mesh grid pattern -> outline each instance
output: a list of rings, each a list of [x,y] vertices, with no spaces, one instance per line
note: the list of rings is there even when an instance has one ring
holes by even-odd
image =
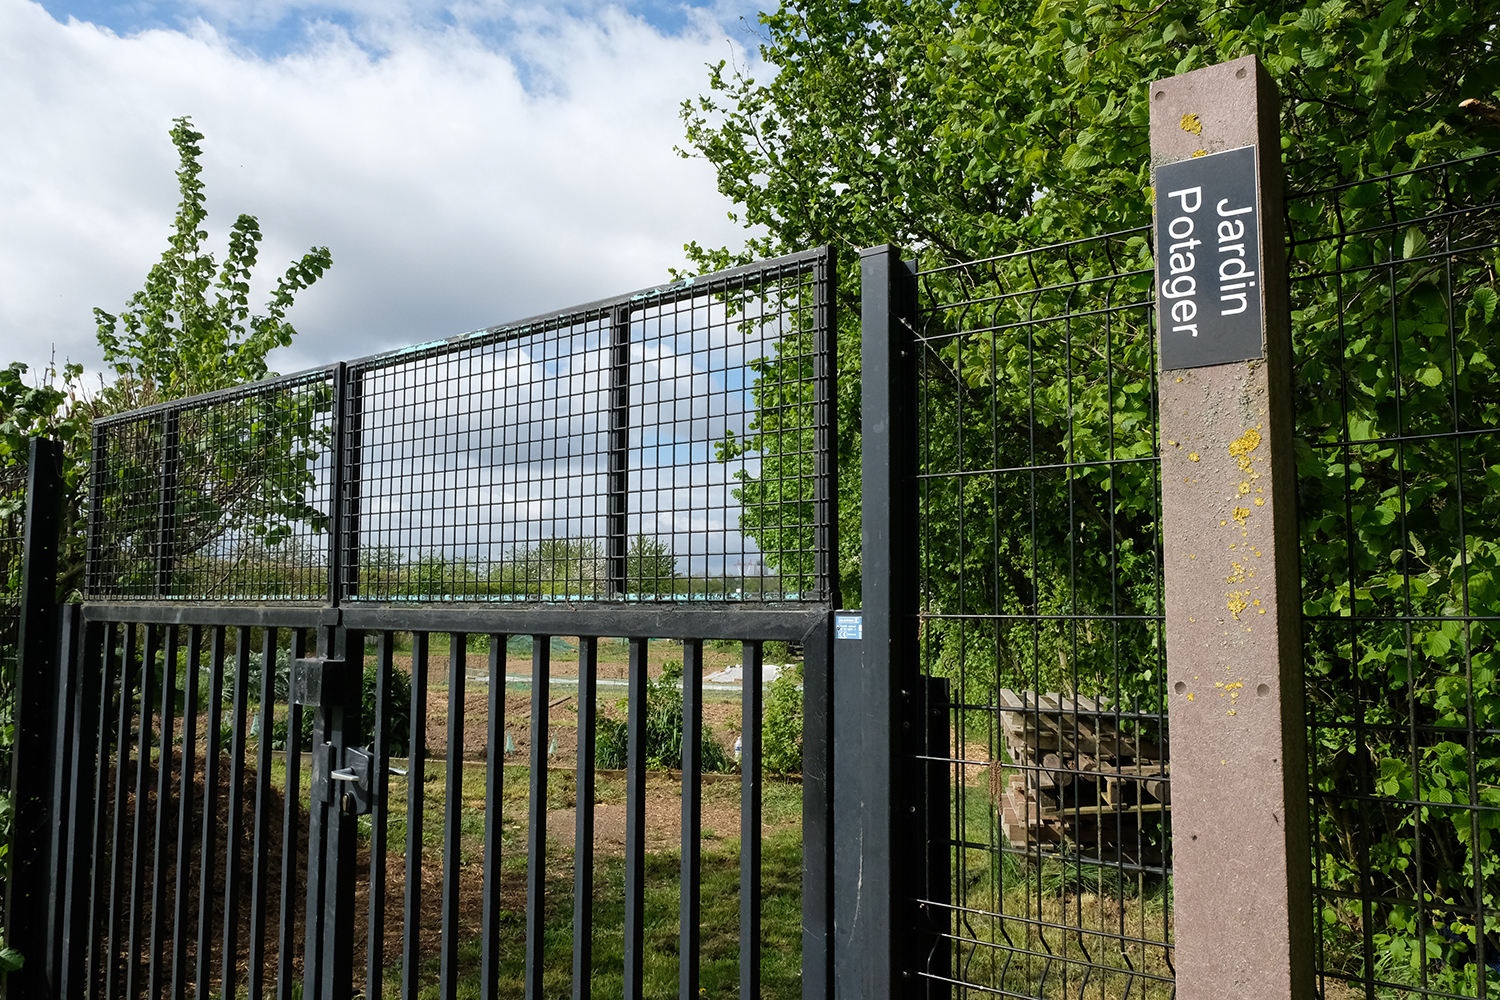
[[[97,422],[89,551],[89,597],[94,600],[125,599],[255,601],[318,601],[328,595],[327,560],[333,433],[332,380],[320,370]]]
[[[1497,247],[1500,241],[1500,158],[1489,154],[1289,198],[1293,314],[1296,327],[1299,480],[1315,885],[1320,992],[1325,996],[1441,996],[1485,997],[1500,994],[1500,890],[1492,837],[1500,825],[1500,700],[1495,661],[1500,620],[1500,538],[1500,391],[1491,359],[1496,355]]]
[[[331,556],[336,599],[381,602],[518,601],[544,602],[831,601],[836,593],[833,437],[833,255],[825,248],[257,386],[110,419],[94,477],[90,599],[318,600],[326,594]]]
[[[25,465],[0,466],[0,677],[10,678],[18,639],[20,606],[19,586],[24,534],[25,506],[29,467]],[[0,780],[9,776],[7,769],[0,773]]]
[[[962,994],[1025,997],[1171,997],[1174,993],[1169,865],[1170,800],[1163,683],[1162,600],[1152,270],[1149,234],[1141,229],[920,273],[919,375],[923,673],[947,679],[951,726],[951,966],[924,974],[953,982]]]

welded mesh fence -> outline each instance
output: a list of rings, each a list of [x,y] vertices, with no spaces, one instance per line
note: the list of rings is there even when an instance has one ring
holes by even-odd
[[[466,336],[101,422],[94,482],[90,599],[320,600],[336,576],[336,599],[381,602],[498,601],[828,601],[836,591],[833,463],[833,256],[824,249],[698,278]]]
[[[1363,996],[1495,996],[1500,990],[1500,882],[1492,836],[1500,826],[1500,689],[1495,658],[1500,632],[1500,386],[1496,379],[1497,248],[1500,236],[1500,160],[1492,153],[1289,198],[1297,378],[1302,564],[1319,968],[1323,996],[1338,997],[1351,985]]]
[[[926,972],[957,983],[957,995],[1093,997],[1173,995],[1169,776],[1163,677],[1161,552],[1151,249],[1144,228],[921,273],[919,388],[923,673],[948,678],[951,704],[952,834],[951,960],[948,969]]]
[[[326,599],[333,435],[333,388],[329,372],[319,370],[97,421],[91,488],[91,534],[88,556],[88,595],[93,600],[129,599],[243,601],[316,601]]]

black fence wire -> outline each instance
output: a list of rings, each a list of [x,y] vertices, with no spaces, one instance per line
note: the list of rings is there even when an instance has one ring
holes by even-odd
[[[833,366],[831,256],[822,250],[654,289],[453,339],[104,420],[97,424],[89,595],[97,599],[420,602],[472,601],[828,601],[834,597]]]
[[[948,967],[914,971],[951,983],[955,996],[1068,997],[1168,997],[1174,994],[1170,878],[1170,781],[1163,683],[1162,592],[1152,259],[1148,231],[1137,229],[919,273],[921,652],[923,674],[947,679],[951,722],[952,894]]]
[[[1488,997],[1500,994],[1500,882],[1493,837],[1500,828],[1500,686],[1495,662],[1500,623],[1500,380],[1496,379],[1500,158],[1490,153],[1289,197],[1302,563],[1320,995]]]

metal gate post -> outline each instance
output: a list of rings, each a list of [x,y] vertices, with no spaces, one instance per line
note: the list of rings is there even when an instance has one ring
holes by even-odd
[[[894,246],[881,246],[862,252],[862,494],[863,607],[859,665],[855,668],[844,655],[837,668],[835,728],[835,995],[852,998],[926,995],[928,989],[913,978],[915,969],[928,968],[937,942],[915,901],[927,897],[927,866],[912,863],[907,838],[925,836],[924,789],[905,786],[903,763],[923,753],[926,736],[917,638],[918,554],[913,530],[918,512],[916,486],[917,457],[916,350],[912,321],[916,306],[916,281]]]
[[[51,778],[56,737],[57,680],[59,629],[56,589],[60,518],[63,502],[62,445],[49,439],[33,438],[30,443],[30,463],[25,515],[17,669],[14,693],[15,730],[10,786],[14,808],[10,876],[5,889],[6,943],[21,952],[26,964],[7,978],[9,996],[46,996],[52,992],[46,976],[53,970],[53,928],[37,914],[47,914],[52,891],[51,835],[54,815]]]
[[[1156,192],[1166,640],[1173,803],[1173,878],[1177,996],[1183,1000],[1238,997],[1291,1000],[1313,995],[1308,805],[1291,380],[1291,346],[1283,221],[1277,91],[1253,55],[1158,82],[1150,88],[1151,142]]]
[[[304,995],[308,1000],[347,1000],[355,991],[353,962],[356,872],[358,789],[370,786],[352,778],[340,781],[340,774],[349,775],[355,758],[348,752],[362,743],[360,718],[363,672],[363,633],[333,625],[319,630],[319,656],[294,661],[291,699],[314,710],[313,762],[310,776],[309,847],[305,940]]]

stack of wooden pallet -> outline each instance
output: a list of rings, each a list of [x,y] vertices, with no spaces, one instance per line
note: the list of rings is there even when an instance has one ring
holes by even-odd
[[[1170,811],[1169,768],[1157,743],[1118,733],[1114,711],[1089,698],[1004,690],[1000,691],[1000,723],[1010,763],[997,762],[991,766],[990,789],[1005,837],[1015,846],[1063,845],[1103,859],[1128,859],[1143,863],[1159,862],[1161,837],[1154,833],[1163,812]]]

